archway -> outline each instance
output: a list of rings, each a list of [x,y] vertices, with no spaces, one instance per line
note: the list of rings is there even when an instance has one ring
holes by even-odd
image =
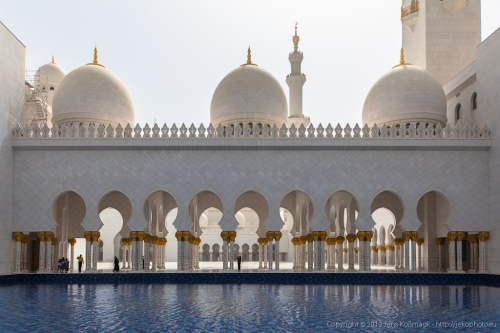
[[[86,205],[82,197],[74,191],[66,191],[58,196],[55,200],[52,206],[52,216],[53,220],[56,224],[55,231],[55,236],[57,240],[57,245],[54,249],[54,263],[56,263],[58,258],[64,257],[67,258],[71,256],[69,240],[73,238],[77,240],[74,249],[74,258],[70,258],[70,263],[73,268],[76,261],[76,256],[81,253],[85,253],[85,239],[82,237],[85,231],[81,224],[86,214]],[[39,245],[38,240],[32,247],[31,258],[27,257],[29,262],[38,263],[38,251]],[[31,270],[37,270],[38,267],[31,266]]]
[[[404,216],[404,207],[403,202],[400,196],[394,192],[387,190],[377,195],[372,202],[371,209],[372,218],[375,223],[373,230],[377,232],[378,236],[377,238],[373,237],[372,242],[371,254],[372,258],[372,264],[377,265],[392,266],[396,264],[393,243],[393,239],[402,237],[402,231],[399,225]],[[390,244],[389,248],[385,247]]]
[[[329,222],[329,227],[327,231],[331,238],[340,236],[344,236],[348,234],[356,234],[356,227],[355,222],[358,216],[359,206],[357,199],[353,195],[346,191],[341,191],[336,192],[330,196],[325,205],[325,215]]]
[[[425,239],[422,245],[422,267],[425,269],[436,269],[438,266],[438,246],[435,240],[437,238],[445,238],[450,230],[447,225],[451,215],[451,206],[450,202],[442,193],[435,191],[429,191],[420,198],[417,204],[417,216],[422,224],[418,231],[419,237]],[[470,265],[469,256],[466,256],[466,260],[463,263],[463,269],[468,270]],[[444,256],[444,264],[446,268],[448,264],[448,258]],[[447,253],[447,245],[445,241],[443,252]]]
[[[121,238],[127,238],[131,231],[127,224],[132,214],[132,206],[128,197],[121,192],[115,190],[104,195],[99,202],[98,209],[98,215],[102,225],[100,232],[100,238],[103,242],[103,263],[101,267],[112,268],[112,263],[115,256],[120,257],[120,242]]]

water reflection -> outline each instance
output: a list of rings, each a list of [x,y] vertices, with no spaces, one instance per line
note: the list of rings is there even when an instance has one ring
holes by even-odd
[[[168,285],[146,284],[84,285],[51,285],[0,287],[0,320],[2,331],[33,331],[34,327],[43,331],[58,331],[60,318],[72,318],[64,323],[66,331],[85,331],[90,327],[97,331],[132,331],[140,328],[146,331],[174,331],[178,332],[219,331],[325,331],[329,330],[336,331],[328,323],[350,322],[443,321],[475,320],[494,323],[500,316],[500,289],[480,286],[367,286],[345,285]],[[387,331],[380,327],[365,327],[362,331]]]

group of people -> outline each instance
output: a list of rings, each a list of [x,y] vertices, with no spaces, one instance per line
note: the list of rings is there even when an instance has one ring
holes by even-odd
[[[69,267],[69,263],[68,258],[64,258],[64,257],[60,259],[59,258],[57,269],[57,273],[68,273]]]

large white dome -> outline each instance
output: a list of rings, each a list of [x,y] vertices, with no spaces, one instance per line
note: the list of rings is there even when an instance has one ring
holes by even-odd
[[[372,87],[365,100],[362,117],[363,124],[367,124],[371,127],[376,123],[379,127],[384,124],[388,125],[414,122],[445,125],[447,121],[446,113],[447,109],[446,97],[443,89],[438,80],[433,77],[430,73],[419,67],[408,64],[404,64],[394,68],[379,79]]]
[[[259,66],[251,64],[239,66],[224,77],[217,87],[214,93],[211,104],[210,115],[211,122],[215,127],[219,124],[238,123],[264,123],[280,125],[287,124],[288,109],[286,96],[280,84],[273,75]]]
[[[130,94],[125,86],[119,78],[110,71],[101,65],[97,64],[95,59],[95,63],[85,65],[74,70],[67,75],[60,84],[55,94],[53,102],[53,115],[52,122],[59,125],[65,123],[69,124],[74,122],[78,123],[111,124],[115,127],[119,122],[124,128],[129,122],[132,126],[135,122],[135,115],[133,102]]]

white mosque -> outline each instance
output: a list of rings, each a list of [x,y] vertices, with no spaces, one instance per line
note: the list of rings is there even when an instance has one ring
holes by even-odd
[[[289,88],[288,99],[278,79],[253,61],[250,48],[242,66],[241,59],[233,59],[236,68],[220,80],[211,100],[209,124],[136,124],[133,98],[121,80],[100,62],[95,48],[93,61],[67,73],[53,60],[37,69],[32,81],[25,74],[25,46],[4,26],[0,24],[0,166],[0,224],[3,236],[0,252],[0,274],[31,272],[55,273],[57,258],[68,257],[73,264],[80,253],[85,255],[85,271],[101,271],[117,256],[124,271],[166,271],[174,262],[178,271],[200,270],[207,261],[223,270],[233,270],[237,256],[263,270],[278,270],[283,261],[296,271],[370,271],[374,267],[397,271],[441,271],[451,273],[500,273],[500,135],[500,30],[481,42],[481,0],[402,0],[401,13],[403,44],[399,62],[375,83],[366,98],[362,112],[362,124],[317,123],[302,112],[302,88],[307,79],[300,68],[305,55],[299,50],[300,39],[295,26],[292,51],[288,57],[292,70],[285,80]]]

